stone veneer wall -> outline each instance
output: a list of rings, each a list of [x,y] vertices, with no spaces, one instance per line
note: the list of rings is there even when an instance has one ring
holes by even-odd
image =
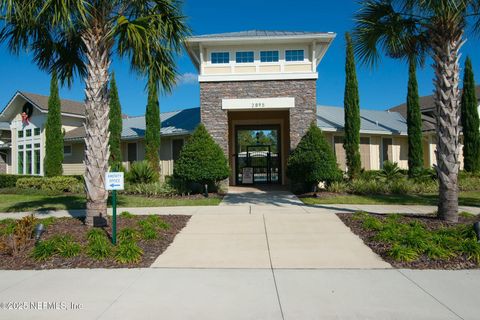
[[[222,148],[227,156],[228,154],[228,115],[227,110],[222,110],[222,99],[266,98],[283,97],[295,97],[295,107],[291,109],[289,114],[290,128],[290,148],[294,149],[308,128],[311,122],[316,120],[316,80],[272,80],[270,81],[249,81],[227,82],[200,82],[200,89],[201,123],[203,123],[214,139]]]

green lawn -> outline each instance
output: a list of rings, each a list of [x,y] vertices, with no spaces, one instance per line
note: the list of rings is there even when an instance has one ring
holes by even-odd
[[[41,210],[81,209],[85,208],[86,199],[84,195],[58,195],[28,194],[18,194],[0,193],[0,212],[15,212]],[[216,197],[191,199],[193,198],[150,198],[135,196],[119,195],[117,205],[120,209],[123,207],[151,207],[174,206],[184,206],[217,205],[221,202],[221,198]]]
[[[436,194],[406,195],[334,195],[316,198],[300,198],[306,204],[312,205],[317,204],[392,204],[415,205],[437,205],[438,196]],[[468,192],[460,192],[459,199],[459,204],[466,206],[480,206],[480,191],[470,191]]]

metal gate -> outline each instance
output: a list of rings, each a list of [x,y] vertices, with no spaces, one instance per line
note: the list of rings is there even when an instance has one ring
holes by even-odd
[[[246,151],[236,155],[236,160],[237,184],[263,184],[280,183],[280,153],[271,152],[271,145],[251,145],[246,147]]]

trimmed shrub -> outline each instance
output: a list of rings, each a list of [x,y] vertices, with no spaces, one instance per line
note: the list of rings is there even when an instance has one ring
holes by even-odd
[[[54,177],[37,177],[19,178],[16,182],[16,187],[22,189],[35,189],[44,191],[57,192],[69,192],[78,193],[83,191],[83,184],[79,182],[77,178],[69,176],[58,176]]]
[[[459,187],[460,191],[480,191],[480,174],[474,174],[463,171],[461,171],[458,178],[459,180]]]
[[[190,138],[186,142],[181,151],[180,156],[174,166],[174,177],[179,179],[187,183],[214,184],[219,181],[226,179],[229,175],[229,168],[227,159],[219,145],[215,142],[202,123],[195,130]]]
[[[177,194],[177,190],[171,185],[167,183],[156,182],[154,183],[127,184],[125,186],[125,190],[121,193],[130,194],[135,194],[147,196],[173,196]]]
[[[321,182],[326,182],[327,185],[335,181],[340,181],[342,177],[341,171],[339,170],[336,159],[331,147],[325,138],[321,130],[317,127],[315,123],[312,123],[305,135],[304,135],[296,148],[288,158],[286,175],[294,183],[301,183],[305,185],[307,191]]]
[[[0,188],[12,188],[16,187],[16,183],[18,179],[25,178],[43,178],[39,176],[15,175],[11,174],[0,174]]]
[[[133,162],[129,171],[127,174],[127,179],[129,183],[136,184],[146,184],[155,182],[157,178],[157,174],[148,161],[145,160],[141,161]]]
[[[351,192],[355,194],[381,194],[388,193],[388,186],[384,183],[377,180],[376,180],[355,179],[350,181],[350,191]]]

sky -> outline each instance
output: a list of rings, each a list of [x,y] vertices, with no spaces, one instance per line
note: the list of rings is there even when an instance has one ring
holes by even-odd
[[[335,32],[337,36],[318,67],[319,78],[317,82],[317,104],[322,105],[343,106],[345,49],[344,33],[354,28],[353,18],[359,7],[356,1],[350,0],[323,1],[313,0],[305,0],[297,2],[289,0],[250,0],[236,1],[214,0],[184,0],[183,10],[194,35],[251,30],[269,30]],[[375,70],[357,63],[357,71],[361,108],[383,110],[405,102],[406,97],[408,72],[406,62],[384,58]],[[39,70],[32,61],[31,56],[25,53],[15,56],[9,53],[4,44],[0,44],[0,109],[4,108],[17,90],[40,94],[48,95],[50,79],[49,75]],[[197,79],[197,71],[185,52],[177,57],[177,66],[180,74],[178,83],[171,94],[160,96],[161,112],[199,107],[199,87]],[[123,113],[130,115],[144,115],[147,97],[145,90],[145,79],[131,72],[127,61],[123,61],[114,56],[111,68],[115,72]],[[467,41],[462,50],[463,55],[461,61],[462,67],[467,54],[472,58],[474,73],[480,77],[480,35],[476,39],[469,31],[466,35]],[[417,74],[420,95],[430,95],[433,91],[433,73],[430,60]],[[83,101],[84,97],[84,82],[77,78],[71,88],[63,87],[59,91],[62,98]]]

